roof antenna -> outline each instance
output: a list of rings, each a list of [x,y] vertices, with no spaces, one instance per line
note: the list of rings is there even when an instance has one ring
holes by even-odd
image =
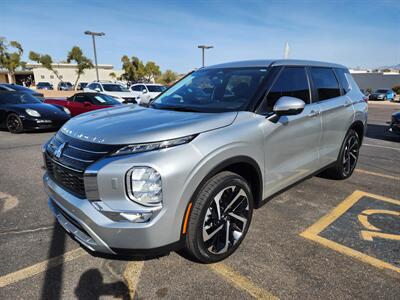
[[[288,42],[285,42],[284,51],[284,59],[288,59],[289,58],[289,54],[290,50]]]

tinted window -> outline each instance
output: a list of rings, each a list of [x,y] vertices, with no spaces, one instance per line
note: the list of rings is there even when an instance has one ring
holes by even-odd
[[[90,97],[90,101],[92,104],[99,105],[117,105],[121,104],[120,102],[116,100],[112,97],[104,94],[95,94],[87,97]]]
[[[272,112],[275,104],[280,97],[285,96],[295,97],[303,100],[306,104],[310,103],[310,94],[308,82],[306,72],[304,67],[286,67],[280,74],[278,78],[273,85],[267,96],[266,101],[265,100],[261,109],[262,112]]]
[[[95,86],[94,88],[95,84],[91,83],[93,84],[90,84],[86,87],[89,89],[90,89],[94,90]]]
[[[77,94],[76,96],[75,94],[74,101],[79,103],[90,102],[88,98],[85,95],[81,94]]]
[[[317,68],[313,67],[311,70],[311,74],[315,88],[317,91],[319,101],[337,97],[340,96],[340,90],[338,82],[332,69],[328,68]]]
[[[342,89],[344,92],[345,93],[349,92],[350,90],[350,85],[346,77],[347,70],[343,69],[335,69],[337,75]]]
[[[164,91],[165,89],[166,91],[166,87],[162,86],[154,85],[147,85],[147,87],[150,93],[151,92],[158,92],[160,93]]]
[[[140,85],[136,85],[132,87],[132,90],[135,91],[142,91],[140,89]]]
[[[116,92],[127,92],[130,90],[126,90],[128,89],[122,87],[121,85],[115,84],[103,84],[103,87],[105,91]]]
[[[0,103],[5,104],[26,104],[37,103],[41,103],[41,101],[34,97],[30,94],[24,93],[0,93]]]
[[[384,89],[383,89],[379,89],[375,92],[380,93],[386,93],[389,91]]]

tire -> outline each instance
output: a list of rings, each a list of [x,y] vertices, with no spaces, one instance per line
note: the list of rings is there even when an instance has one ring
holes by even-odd
[[[12,113],[8,115],[6,119],[6,126],[8,131],[15,134],[17,133],[21,133],[23,130],[23,125],[21,120],[18,115]]]
[[[354,129],[350,129],[347,133],[343,142],[337,161],[334,166],[326,170],[325,174],[329,177],[333,179],[343,180],[349,178],[352,174],[356,166],[358,160],[360,144],[360,139],[358,135]]]
[[[198,261],[205,263],[212,263],[220,261],[228,257],[237,249],[244,238],[247,232],[251,222],[253,209],[253,198],[250,187],[244,178],[232,172],[224,171],[209,179],[202,187],[193,202],[188,224],[188,228],[185,240],[186,252]]]

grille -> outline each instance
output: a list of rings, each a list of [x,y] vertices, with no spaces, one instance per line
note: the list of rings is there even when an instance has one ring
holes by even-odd
[[[46,161],[46,166],[49,176],[55,181],[67,190],[76,196],[80,198],[85,198],[85,192],[83,176],[83,172],[77,172],[67,168],[57,163],[51,159],[47,153],[45,154]]]
[[[91,164],[107,155],[107,154],[120,148],[122,146],[114,145],[106,145],[82,141],[68,136],[60,132],[59,132],[46,144],[45,163],[50,177],[61,186],[79,198],[85,198],[84,173],[85,169]],[[54,152],[65,142],[65,146],[60,157],[55,157]]]

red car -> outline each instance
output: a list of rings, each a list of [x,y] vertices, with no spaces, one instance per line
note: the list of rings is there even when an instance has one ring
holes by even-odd
[[[45,99],[45,103],[60,105],[69,109],[71,116],[75,116],[83,113],[99,109],[107,108],[117,106],[124,105],[112,97],[104,94],[99,93],[85,92],[81,92],[83,93],[78,93],[66,99]]]

